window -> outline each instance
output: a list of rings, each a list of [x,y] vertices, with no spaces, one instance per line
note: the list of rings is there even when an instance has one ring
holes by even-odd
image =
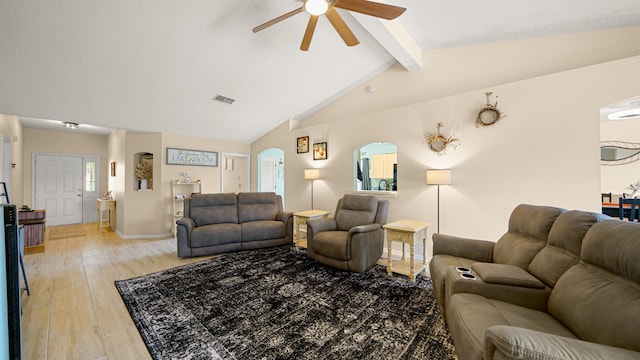
[[[354,166],[355,178],[355,187],[357,191],[396,191],[398,187],[397,174],[397,146],[393,144],[385,142],[376,142],[367,144],[355,150],[354,154],[355,162]]]
[[[85,191],[89,192],[93,192],[96,191],[96,162],[92,161],[89,161],[85,162]]]

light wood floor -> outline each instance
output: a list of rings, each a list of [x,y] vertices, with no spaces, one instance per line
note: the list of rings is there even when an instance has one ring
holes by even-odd
[[[84,360],[103,359],[150,359],[148,352],[114,285],[114,280],[127,279],[202,260],[207,258],[181,259],[176,256],[176,239],[157,240],[121,239],[115,232],[99,232],[95,223],[75,226],[85,226],[87,237],[52,240],[47,239],[50,227],[45,234],[45,253],[26,255],[24,259],[31,295],[23,291],[23,359],[80,359]]]

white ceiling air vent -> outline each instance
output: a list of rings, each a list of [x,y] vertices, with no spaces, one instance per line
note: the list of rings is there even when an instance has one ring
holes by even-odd
[[[213,100],[221,102],[228,104],[233,104],[234,101],[235,103],[235,99],[216,94],[213,99]]]

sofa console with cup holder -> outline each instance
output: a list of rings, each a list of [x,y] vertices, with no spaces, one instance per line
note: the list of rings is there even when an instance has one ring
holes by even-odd
[[[459,359],[640,359],[640,334],[637,330],[640,320],[640,224],[615,220],[600,214],[529,205],[519,205],[510,216],[508,232],[496,243],[434,234],[434,257],[430,266],[435,291],[437,283],[442,285],[437,299],[452,335]]]

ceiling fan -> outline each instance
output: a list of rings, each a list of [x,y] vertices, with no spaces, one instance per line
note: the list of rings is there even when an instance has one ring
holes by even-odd
[[[389,20],[395,19],[403,13],[406,9],[401,7],[380,3],[364,0],[305,0],[301,7],[270,20],[254,28],[252,32],[256,33],[295,15],[305,11],[311,15],[301,44],[300,49],[304,51],[308,51],[319,16],[324,14],[346,44],[348,46],[353,46],[359,44],[358,40],[338,13],[334,8],[339,8]]]

